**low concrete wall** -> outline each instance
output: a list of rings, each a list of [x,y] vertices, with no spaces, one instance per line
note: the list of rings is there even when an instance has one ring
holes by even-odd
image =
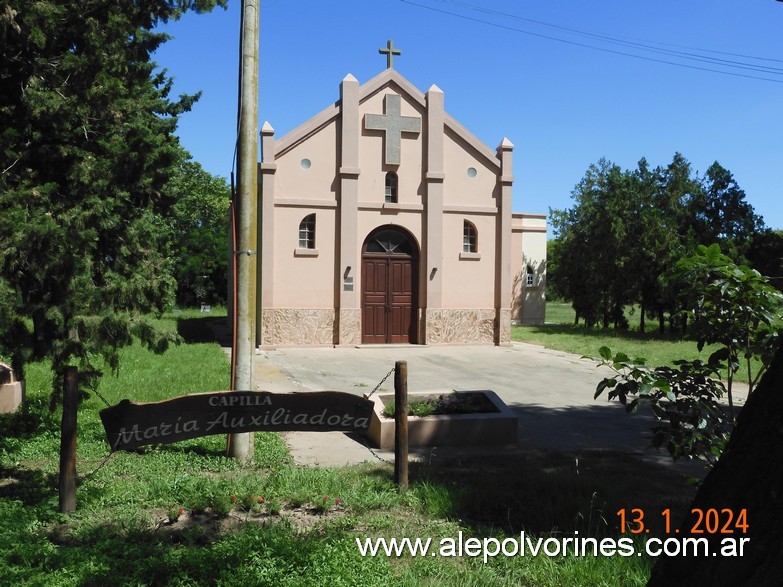
[[[8,413],[15,412],[23,402],[24,396],[23,382],[16,381],[11,383],[0,385],[0,413]]]
[[[496,393],[490,390],[469,390],[473,392],[481,392],[495,407],[498,412],[486,413],[443,415],[420,417],[408,416],[409,447],[494,445],[517,444],[517,417],[505,404]],[[373,398],[375,405],[367,436],[376,447],[386,450],[394,448],[395,421],[383,415],[384,399],[394,399],[393,394],[384,394]],[[408,397],[410,401],[444,393],[451,393],[451,391],[409,393]]]

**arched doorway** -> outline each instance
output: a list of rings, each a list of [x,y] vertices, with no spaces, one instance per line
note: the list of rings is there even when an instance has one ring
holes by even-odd
[[[365,240],[362,250],[362,343],[367,344],[417,343],[418,291],[418,247],[413,237],[405,230],[397,226],[387,225],[375,229]]]

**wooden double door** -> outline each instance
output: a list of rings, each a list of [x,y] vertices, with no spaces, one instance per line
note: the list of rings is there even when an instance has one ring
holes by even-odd
[[[417,299],[418,263],[412,247],[393,247],[389,250],[384,250],[386,245],[395,241],[383,240],[387,235],[381,234],[382,239],[370,240],[372,235],[365,246],[362,259],[362,344],[397,344],[416,343],[418,306]],[[401,232],[398,238],[409,238]]]

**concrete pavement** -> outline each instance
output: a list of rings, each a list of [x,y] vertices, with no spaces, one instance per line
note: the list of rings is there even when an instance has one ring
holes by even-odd
[[[255,380],[257,389],[276,392],[330,390],[361,394],[368,394],[399,360],[408,361],[408,388],[410,392],[490,389],[496,392],[519,417],[518,449],[573,451],[596,450],[616,450],[663,464],[672,464],[669,455],[650,448],[650,429],[655,423],[653,417],[641,414],[627,415],[618,401],[608,402],[604,397],[593,400],[596,384],[611,371],[597,368],[594,362],[577,356],[528,344],[516,343],[508,347],[478,346],[367,346],[343,348],[295,348],[261,351],[256,355]],[[343,433],[291,433],[284,434],[296,462],[305,465],[337,466],[381,458],[392,459],[394,454],[369,450],[361,441]],[[379,388],[380,392],[393,390],[393,375]],[[467,452],[509,450],[478,447]],[[438,448],[437,453],[443,455],[457,449]],[[418,451],[425,458],[426,452]]]

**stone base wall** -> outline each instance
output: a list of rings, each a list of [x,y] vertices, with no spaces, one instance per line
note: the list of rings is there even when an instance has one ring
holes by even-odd
[[[495,344],[495,329],[496,311],[492,309],[426,309],[426,344]]]
[[[498,322],[497,329],[498,327],[497,339],[499,345],[507,345],[511,343],[511,309],[500,309],[498,312]]]
[[[262,345],[293,345],[297,346],[330,345],[334,344],[335,332],[335,311],[331,309],[263,309],[262,314]]]
[[[361,309],[351,309],[341,308],[339,311],[339,345],[356,345],[361,343]]]
[[[361,344],[361,309],[340,309],[337,317],[339,323],[335,322],[335,311],[331,309],[315,309],[263,309],[262,316],[262,346],[307,346],[356,345]],[[509,344],[511,340],[511,311],[507,309],[497,311],[493,309],[428,309],[421,312],[421,323],[426,334],[426,345],[446,344]]]

